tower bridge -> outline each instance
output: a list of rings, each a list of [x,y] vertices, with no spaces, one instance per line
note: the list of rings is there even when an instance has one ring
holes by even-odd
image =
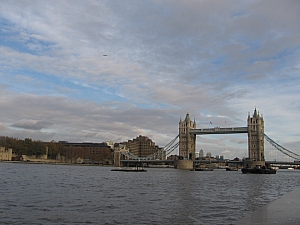
[[[188,112],[184,120],[180,118],[179,125],[179,134],[169,143],[163,148],[153,154],[146,157],[138,157],[129,152],[120,152],[123,156],[122,161],[135,160],[144,160],[148,161],[160,159],[162,155],[170,155],[174,150],[179,148],[179,159],[181,159],[174,163],[175,168],[189,169],[193,167],[193,163],[196,159],[196,136],[199,135],[228,134],[236,134],[245,133],[248,137],[248,157],[245,161],[245,166],[252,168],[258,165],[263,166],[266,164],[264,146],[264,140],[266,140],[279,151],[289,157],[297,161],[300,161],[300,155],[288,150],[277,143],[267,136],[264,132],[264,119],[255,108],[254,112],[252,116],[248,115],[246,127],[231,127],[221,128],[223,127],[208,128],[196,129],[196,121],[191,121],[189,114]]]
[[[264,121],[255,108],[252,118],[248,115],[247,123],[247,127],[241,127],[223,128],[219,127],[211,128],[200,129],[196,129],[196,124],[195,120],[191,121],[189,114],[188,112],[183,122],[180,118],[179,125],[179,157],[184,160],[176,162],[175,167],[180,168],[192,169],[193,165],[193,162],[196,158],[196,135],[215,134],[223,134],[248,133],[248,157],[245,163],[248,167],[252,168],[258,165],[265,166],[264,149]]]

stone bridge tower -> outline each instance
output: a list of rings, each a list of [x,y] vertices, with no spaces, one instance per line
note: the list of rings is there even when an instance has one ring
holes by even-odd
[[[248,128],[248,157],[245,161],[245,167],[248,168],[253,168],[256,166],[265,166],[264,147],[264,122],[263,117],[259,115],[259,111],[258,113],[255,107],[254,113],[252,117],[251,118],[249,113],[247,122]]]
[[[192,129],[196,129],[196,125],[195,118],[194,121],[192,121],[190,119],[189,113],[187,113],[184,121],[180,120],[182,119],[180,117],[179,128],[179,155],[181,159],[191,160],[195,160],[196,142],[196,136],[195,134],[191,134],[190,131]]]

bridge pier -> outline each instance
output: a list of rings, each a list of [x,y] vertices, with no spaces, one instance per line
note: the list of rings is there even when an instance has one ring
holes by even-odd
[[[176,169],[189,170],[193,169],[193,164],[194,164],[193,160],[174,160],[174,168]]]
[[[253,169],[253,168],[266,166],[265,161],[251,161],[253,160],[246,159],[244,162],[244,168],[248,168]]]

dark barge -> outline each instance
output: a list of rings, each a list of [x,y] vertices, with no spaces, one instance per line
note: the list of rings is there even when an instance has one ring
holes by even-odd
[[[251,169],[252,168],[243,168],[242,171],[243,174],[248,174],[246,173],[255,174],[276,174],[276,172],[277,170],[269,168],[267,168],[264,166],[260,167],[256,167]]]

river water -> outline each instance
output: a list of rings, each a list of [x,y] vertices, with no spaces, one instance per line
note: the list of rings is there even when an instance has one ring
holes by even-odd
[[[300,170],[279,170],[276,175],[243,174],[239,171],[216,170],[212,171],[187,171],[168,168],[163,169],[153,168],[148,168],[146,173],[113,172],[111,167],[38,164],[10,163],[0,163],[1,196],[0,201],[0,224],[147,224],[233,224],[240,218],[287,193],[300,185]]]

